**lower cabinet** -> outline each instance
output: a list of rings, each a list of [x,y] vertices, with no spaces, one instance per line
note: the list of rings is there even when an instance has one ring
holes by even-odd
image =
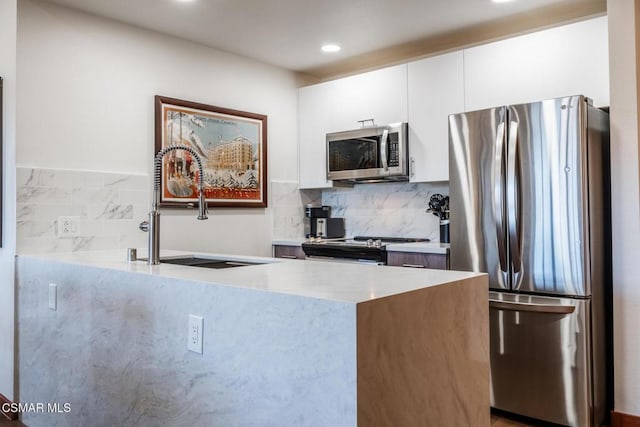
[[[301,246],[277,245],[273,245],[273,256],[276,258],[301,259],[305,259],[305,255],[301,247]]]
[[[442,269],[448,269],[448,255],[444,254],[421,253],[411,252],[387,252],[387,264],[391,266],[395,266],[419,268]]]

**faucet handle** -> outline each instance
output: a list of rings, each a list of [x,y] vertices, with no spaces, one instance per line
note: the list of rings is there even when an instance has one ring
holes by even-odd
[[[141,231],[146,232],[150,231],[149,230],[149,222],[145,220],[140,223],[138,227]]]

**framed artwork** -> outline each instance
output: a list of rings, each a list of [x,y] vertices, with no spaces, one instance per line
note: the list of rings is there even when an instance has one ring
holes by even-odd
[[[160,207],[193,207],[198,197],[198,184],[202,179],[208,207],[250,207],[267,208],[267,116],[160,96],[155,96],[155,153],[169,146],[188,146],[198,153],[204,170],[201,176],[192,154],[185,150],[172,150],[164,156],[162,166]]]

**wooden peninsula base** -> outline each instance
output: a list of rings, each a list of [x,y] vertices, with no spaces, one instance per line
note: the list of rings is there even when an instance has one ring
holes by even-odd
[[[490,426],[489,396],[488,327],[485,277],[479,277],[357,304],[357,378],[358,426]]]

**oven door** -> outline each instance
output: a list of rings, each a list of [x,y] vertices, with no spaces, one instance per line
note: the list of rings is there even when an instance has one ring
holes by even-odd
[[[357,262],[370,263],[384,265],[387,261],[387,252],[383,248],[369,247],[365,245],[345,245],[328,241],[321,243],[310,243],[304,242],[301,246],[303,251],[308,259],[320,259],[344,262]]]
[[[327,149],[327,180],[355,180],[378,179],[397,176],[408,176],[406,144],[407,123],[399,123],[394,125],[364,128],[350,131],[331,133],[326,135]]]

